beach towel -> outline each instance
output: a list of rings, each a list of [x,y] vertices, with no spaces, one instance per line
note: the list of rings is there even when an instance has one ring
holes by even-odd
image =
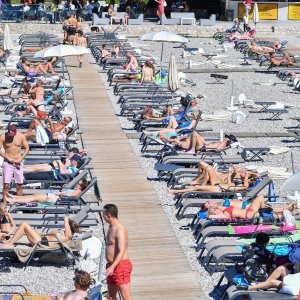
[[[269,251],[277,255],[278,256],[287,256],[290,252],[292,249],[292,247],[288,245],[267,245],[266,248]],[[243,245],[240,245],[236,246],[238,250],[242,251],[244,246]]]
[[[231,122],[232,116],[232,112],[226,111],[217,111],[212,114],[202,114],[201,119],[204,121],[218,122],[219,121],[227,121]]]
[[[284,226],[280,227],[275,225],[262,225],[264,224],[258,225],[252,225],[240,226],[236,226],[228,225],[228,230],[229,234],[247,234],[257,232],[265,232],[272,231],[274,230],[283,232],[288,231],[299,230],[300,228],[300,221],[297,221],[295,226]]]
[[[49,143],[49,139],[48,135],[45,130],[42,126],[37,126],[36,131],[36,139],[37,143],[41,144],[43,146]]]
[[[254,172],[261,173],[268,172],[270,178],[274,180],[284,180],[288,178],[293,175],[293,173],[287,171],[287,168],[276,167],[264,166],[249,165],[244,168],[246,169]]]

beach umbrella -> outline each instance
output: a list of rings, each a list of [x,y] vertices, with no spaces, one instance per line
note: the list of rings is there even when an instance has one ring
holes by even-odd
[[[179,35],[175,34],[171,32],[163,31],[159,32],[152,32],[145,34],[140,37],[140,40],[145,41],[152,41],[161,42],[162,44],[161,50],[160,65],[160,70],[162,67],[162,62],[163,56],[164,44],[165,42],[172,43],[177,43],[184,44],[188,42],[188,39]]]
[[[65,45],[59,44],[61,45],[58,45],[46,48],[35,53],[34,58],[58,57],[75,56],[83,55],[85,54],[89,54],[90,52],[87,48],[80,46]],[[64,67],[64,63],[63,66],[63,85],[65,91],[65,84]],[[64,93],[64,99],[65,103],[67,102],[66,95],[66,93]]]
[[[170,58],[168,73],[168,86],[169,90],[173,93],[177,91],[179,88],[180,87],[179,82],[177,68],[175,58],[176,57],[172,54]]]
[[[10,33],[10,30],[8,24],[5,24],[4,28],[3,43],[3,47],[4,51],[9,51],[13,49],[14,48],[12,40]]]
[[[257,3],[254,4],[253,17],[253,21],[255,25],[255,29],[256,28],[256,24],[259,23],[260,19],[259,21],[259,14],[258,7]]]
[[[300,192],[300,173],[296,173],[298,174],[293,175],[286,180],[282,186],[281,191],[290,191],[294,192],[296,191]]]

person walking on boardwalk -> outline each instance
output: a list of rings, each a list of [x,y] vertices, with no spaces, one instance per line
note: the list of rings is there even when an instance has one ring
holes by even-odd
[[[123,300],[132,300],[130,289],[130,277],[132,270],[132,265],[128,255],[128,232],[126,228],[121,224],[118,218],[118,209],[116,205],[112,204],[106,204],[103,209],[103,217],[105,221],[109,224],[107,235],[107,244],[105,253],[107,262],[106,270],[108,290],[109,295],[108,300],[117,300],[117,292],[120,291]]]
[[[83,33],[81,30],[79,33],[78,31],[77,45],[80,46],[87,48],[87,43],[86,39],[83,35]],[[79,55],[78,57],[79,63],[79,68],[83,67],[82,66],[83,55]]]
[[[3,199],[5,203],[8,196],[9,189],[13,176],[15,180],[17,195],[22,197],[23,173],[23,160],[27,155],[29,151],[29,147],[25,135],[17,131],[17,127],[14,125],[9,125],[6,133],[0,136],[0,154],[4,159],[2,166],[3,170]],[[21,152],[21,147],[25,148],[23,154]],[[1,151],[2,146],[6,152]]]

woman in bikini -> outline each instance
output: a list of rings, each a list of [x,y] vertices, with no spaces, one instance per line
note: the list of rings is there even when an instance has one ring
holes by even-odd
[[[265,208],[265,200],[263,196],[258,196],[252,201],[248,207],[244,209],[231,205],[227,207],[220,206],[211,208],[209,209],[207,214],[207,218],[214,219],[223,219],[242,218],[247,220],[251,219],[255,216],[259,215],[258,210],[259,212],[259,209]],[[288,205],[288,206],[279,208],[281,207],[273,208],[273,210],[278,214],[282,214],[285,209],[292,211],[295,209],[295,203],[293,202]]]
[[[23,117],[29,113],[33,113],[35,117],[39,120],[46,120],[47,118],[47,114],[45,108],[44,101],[44,97],[45,91],[42,85],[42,81],[37,79],[36,84],[36,85],[30,88],[29,92],[30,96],[31,94],[35,100],[30,100],[26,103],[27,105],[26,110],[22,112],[19,112],[19,116]]]
[[[283,58],[276,58],[274,53],[270,54],[270,59],[272,63],[276,66],[287,66],[285,67],[294,66],[300,66],[300,63],[296,63],[290,58],[288,54],[285,54],[281,57]]]
[[[15,231],[16,227],[15,223],[12,217],[7,211],[6,205],[4,203],[0,203],[0,241],[2,241],[9,237],[11,233]]]
[[[52,248],[56,247],[58,242],[56,235],[60,234],[61,238],[61,242],[64,243],[70,241],[75,233],[80,233],[81,231],[77,223],[65,216],[64,221],[64,230],[55,230],[51,231],[46,235],[42,235],[34,230],[27,222],[22,222],[13,236],[6,242],[2,245],[0,245],[0,248],[13,248],[16,242],[18,242],[23,236],[27,237],[31,245],[33,246],[40,242],[43,245]]]
[[[142,74],[141,83],[152,83],[154,82],[154,78],[155,70],[153,65],[148,59],[142,69]]]
[[[259,54],[268,53],[274,53],[275,51],[275,49],[270,47],[261,46],[257,45],[258,44],[254,41],[252,41],[250,46],[249,49],[251,52]]]
[[[42,74],[46,75],[49,71],[53,74],[57,74],[56,73],[54,70],[51,62],[47,62],[46,64],[36,63],[29,63],[28,59],[26,57],[22,57],[24,58],[21,58],[21,63],[23,68],[29,75],[30,76],[34,76],[38,74]]]
[[[88,185],[88,184],[87,180],[82,180],[73,188],[75,189],[69,189],[60,191],[57,191],[53,193],[53,190],[49,190],[47,193],[43,194],[36,194],[20,196],[17,196],[9,194],[9,198],[6,200],[10,203],[33,203],[31,202],[40,203],[46,203],[55,204],[60,197],[70,198],[74,198],[80,195],[82,191],[84,191]]]
[[[154,1],[158,3],[157,10],[157,15],[159,19],[160,17],[160,16],[165,14],[164,10],[164,6],[165,0],[156,0]]]
[[[201,185],[197,184],[193,186],[184,189],[174,190],[169,190],[170,193],[174,195],[189,192],[198,191],[207,192],[218,193],[226,191],[245,191],[249,186],[251,182],[252,172],[244,171],[244,175],[238,175],[244,177],[242,178],[243,182],[235,182],[232,177],[232,172],[225,174],[218,172],[210,165],[206,163],[201,161],[203,172],[203,181]]]

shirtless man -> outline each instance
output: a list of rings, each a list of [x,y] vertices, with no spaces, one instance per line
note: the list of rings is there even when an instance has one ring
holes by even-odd
[[[78,31],[78,35],[77,44],[79,46],[83,46],[81,47],[87,48],[87,41],[85,37],[84,38],[83,33],[81,30],[79,33]],[[79,55],[78,57],[79,63],[79,68],[81,68],[82,67],[83,55]]]
[[[68,43],[69,45],[73,45],[75,36],[76,35],[77,21],[74,15],[71,15],[69,19],[68,20]]]
[[[124,65],[125,72],[126,71],[131,70],[135,71],[139,68],[137,60],[134,55],[132,55],[128,50],[125,54],[125,55],[128,59],[128,63]]]
[[[116,300],[118,290],[119,290],[124,300],[131,300],[132,298],[130,290],[130,276],[132,269],[132,265],[129,259],[128,254],[128,233],[126,228],[119,222],[118,217],[118,210],[116,205],[112,204],[106,204],[103,209],[103,217],[105,221],[109,224],[109,228],[107,234],[107,242],[106,253],[107,267],[106,271],[109,296],[108,297],[109,300]]]
[[[3,171],[3,199],[5,203],[8,196],[9,187],[13,177],[15,179],[17,195],[22,197],[23,173],[23,166],[22,161],[27,155],[29,151],[29,147],[25,136],[21,133],[17,132],[17,127],[14,125],[9,125],[6,133],[0,136],[0,150],[3,146],[5,152],[0,151],[0,156],[4,157],[4,161],[2,165]],[[22,155],[21,148],[23,145],[24,151]]]
[[[25,136],[27,139],[34,138],[35,136],[35,132],[34,132],[38,126],[39,126],[43,127],[46,131],[49,137],[49,139],[58,139],[58,134],[67,129],[67,125],[72,121],[72,117],[64,117],[62,121],[57,123],[53,123],[53,122],[49,117],[48,120],[48,124],[49,122],[48,128],[44,128],[43,126],[40,122],[39,120],[35,119],[32,120],[27,131],[25,132]]]

